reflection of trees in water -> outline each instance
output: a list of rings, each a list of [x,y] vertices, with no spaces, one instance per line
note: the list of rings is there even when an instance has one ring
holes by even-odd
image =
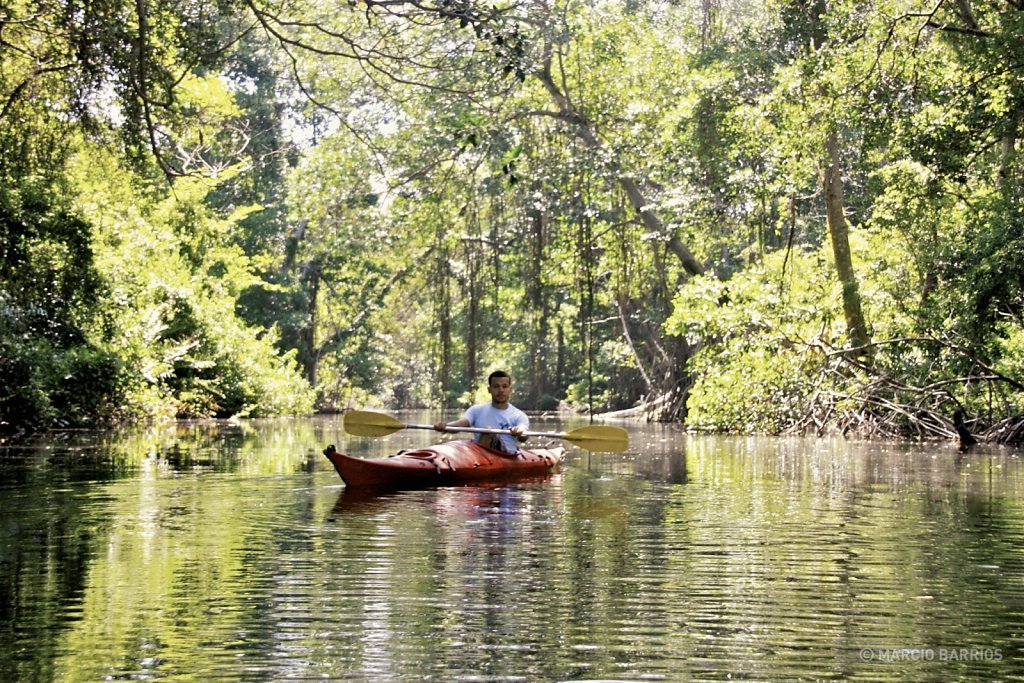
[[[94,493],[87,488],[68,485],[60,474],[31,472],[28,476],[19,477],[18,487],[0,492],[0,625],[0,671],[7,680],[50,680],[54,673],[54,663],[68,629],[73,625],[73,612],[69,609],[82,599],[90,565],[102,551],[105,531],[113,522],[113,516],[96,508]],[[0,457],[7,458],[9,453],[0,451]]]
[[[958,460],[951,444],[904,444],[802,439],[690,436],[662,425],[629,425],[631,450],[603,455],[574,449],[560,473],[542,481],[410,491],[367,497],[344,488],[326,460],[307,455],[340,433],[332,419],[283,423],[207,424],[53,441],[24,457],[3,453],[8,480],[0,507],[0,669],[18,679],[205,673],[231,676],[242,660],[258,678],[321,674],[337,679],[522,675],[537,680],[622,677],[636,671],[681,679],[724,670],[754,678],[812,677],[823,665],[848,677],[875,678],[884,672],[857,660],[857,647],[952,647],[982,643],[1004,648],[1002,663],[943,663],[951,677],[1009,677],[1024,594],[1020,550],[1024,537],[1024,469],[1009,453],[981,445]],[[373,456],[416,445],[420,434],[351,443]],[[889,662],[883,675],[913,678],[916,669]]]

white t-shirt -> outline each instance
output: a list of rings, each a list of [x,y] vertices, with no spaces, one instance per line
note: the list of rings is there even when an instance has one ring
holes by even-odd
[[[525,429],[529,429],[529,420],[526,414],[511,404],[506,408],[502,410],[495,408],[492,403],[482,403],[470,407],[464,415],[472,427],[486,428],[509,429],[516,426],[521,426]],[[505,451],[514,454],[519,448],[519,440],[513,435],[501,434],[496,436],[500,441]],[[474,434],[474,441],[480,441],[483,434]]]

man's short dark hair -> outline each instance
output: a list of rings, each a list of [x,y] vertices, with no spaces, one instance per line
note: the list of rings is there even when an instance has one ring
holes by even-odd
[[[498,370],[491,373],[488,377],[488,386],[490,386],[495,378],[507,378],[511,381],[511,376],[506,372],[502,370]]]

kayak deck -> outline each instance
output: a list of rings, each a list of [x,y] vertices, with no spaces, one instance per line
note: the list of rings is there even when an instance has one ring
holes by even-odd
[[[560,446],[521,450],[513,455],[485,448],[473,441],[453,440],[425,448],[406,451],[387,458],[363,459],[338,452],[332,444],[323,451],[348,487],[436,486],[475,481],[482,481],[541,475],[551,472],[564,460],[565,448]]]

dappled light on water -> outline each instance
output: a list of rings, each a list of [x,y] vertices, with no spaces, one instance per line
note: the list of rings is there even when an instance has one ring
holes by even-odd
[[[107,678],[437,680],[725,679],[1004,680],[1018,675],[1024,648],[1024,466],[1012,451],[982,447],[960,456],[953,446],[757,438],[689,437],[669,427],[628,425],[632,446],[626,453],[602,454],[573,449],[561,472],[535,481],[369,495],[346,489],[318,449],[330,441],[357,455],[376,457],[429,442],[435,435],[403,432],[383,440],[345,439],[334,418],[280,422],[188,425],[111,435],[77,435],[0,452],[2,517],[0,669],[6,680],[101,680]]]

